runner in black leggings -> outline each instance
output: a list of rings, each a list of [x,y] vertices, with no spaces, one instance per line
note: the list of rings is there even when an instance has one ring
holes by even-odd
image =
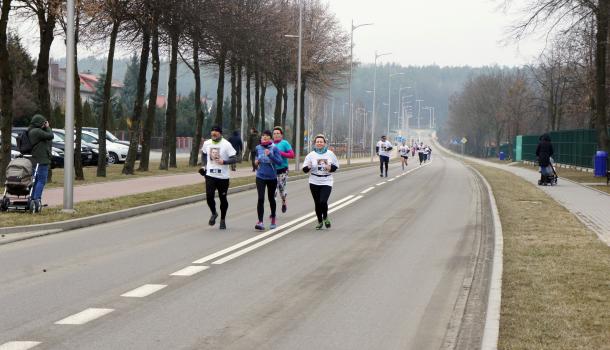
[[[256,174],[256,182],[258,197],[257,207],[258,221],[255,226],[255,230],[265,230],[263,222],[264,212],[264,204],[265,190],[266,188],[271,212],[270,221],[271,219],[270,229],[276,228],[276,209],[275,192],[278,184],[277,180],[276,167],[282,163],[282,158],[279,149],[272,143],[272,134],[270,130],[263,131],[260,144],[256,148],[256,158],[255,163],[257,167]]]

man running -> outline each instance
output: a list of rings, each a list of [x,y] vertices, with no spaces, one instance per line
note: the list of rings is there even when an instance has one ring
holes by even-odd
[[[228,207],[227,194],[229,186],[229,165],[237,162],[236,151],[230,143],[222,137],[222,130],[218,125],[211,128],[211,139],[204,142],[202,149],[202,167],[201,172],[205,173],[206,189],[206,200],[212,214],[208,223],[211,226],[215,225],[216,220],[218,216],[216,209],[214,197],[217,189],[219,194],[221,216],[219,229],[226,229],[225,219]]]
[[[423,162],[425,162],[425,151],[424,147],[423,142],[419,142],[421,143],[417,146],[418,157],[419,156],[420,165],[422,165]]]
[[[294,152],[289,142],[283,139],[283,130],[280,126],[276,126],[273,130],[273,141],[275,145],[279,150],[283,160],[280,165],[276,165],[277,179],[277,185],[276,196],[279,191],[282,202],[281,210],[283,214],[287,211],[287,183],[289,168],[288,163],[288,159],[293,159],[295,156]]]
[[[388,175],[388,168],[390,156],[390,152],[393,148],[391,143],[386,140],[386,136],[382,135],[376,146],[376,152],[380,159],[380,177],[384,177],[384,165],[385,167],[385,177],[389,176]]]
[[[408,165],[408,161],[410,150],[411,149],[407,146],[405,141],[404,140],[402,144],[399,148],[399,153],[401,157],[402,170],[404,171],[405,167]]]

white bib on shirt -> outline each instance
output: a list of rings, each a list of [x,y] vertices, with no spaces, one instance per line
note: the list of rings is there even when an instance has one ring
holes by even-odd
[[[382,156],[390,157],[391,156],[390,149],[392,148],[392,144],[388,141],[387,140],[385,141],[378,141],[377,146],[379,155]]]

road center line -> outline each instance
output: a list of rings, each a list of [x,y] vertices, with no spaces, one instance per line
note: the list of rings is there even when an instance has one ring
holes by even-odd
[[[318,220],[314,217],[286,230],[281,233],[268,238],[255,244],[234,253],[216,261],[212,262],[212,264],[217,265],[227,262],[245,254],[251,251],[263,246],[280,238],[304,226]],[[351,204],[357,201],[364,196],[358,196],[328,211],[331,213]]]
[[[395,180],[397,178],[392,178],[386,181],[391,182]]]
[[[189,266],[185,268],[170,274],[170,276],[181,276],[186,277],[194,275],[209,268],[209,266]]]
[[[114,311],[114,309],[90,308],[81,312],[68,317],[56,322],[55,324],[62,325],[81,325],[89,322],[106,315]]]
[[[387,182],[384,182],[376,184],[376,186],[380,186],[386,183]]]
[[[363,191],[359,193],[364,194],[365,194],[374,189],[376,187],[370,187],[366,189]]]
[[[148,296],[168,286],[166,285],[154,284],[147,284],[125,293],[120,296],[125,297],[142,298]]]
[[[238,249],[251,243],[259,240],[276,233],[281,230],[308,218],[308,217],[315,216],[315,211],[293,220],[272,230],[266,232],[234,245],[222,250],[204,257],[191,263],[196,264],[202,264],[206,262],[214,259]],[[333,207],[351,199],[355,196],[351,195],[343,198],[329,205],[329,208]]]
[[[0,350],[27,350],[32,348],[42,343],[38,342],[32,341],[11,341],[0,345]]]

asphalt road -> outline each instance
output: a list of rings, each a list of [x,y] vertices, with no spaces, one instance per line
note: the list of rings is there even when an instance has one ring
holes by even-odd
[[[312,217],[313,205],[305,179],[289,183],[288,213],[279,215],[278,229],[263,233],[253,231],[256,218],[256,195],[254,190],[230,195],[226,232],[207,226],[209,212],[205,202],[121,221],[0,246],[0,349],[27,349],[39,343],[34,349],[439,349],[444,343],[464,279],[472,268],[470,264],[477,245],[476,226],[480,224],[480,190],[474,175],[461,164],[451,159],[436,156],[431,163],[419,168],[413,161],[404,174],[395,163],[390,167],[390,178],[380,178],[375,167],[337,173],[330,201],[332,229],[316,231]],[[171,275],[179,271],[183,274],[197,273],[187,276]]]

